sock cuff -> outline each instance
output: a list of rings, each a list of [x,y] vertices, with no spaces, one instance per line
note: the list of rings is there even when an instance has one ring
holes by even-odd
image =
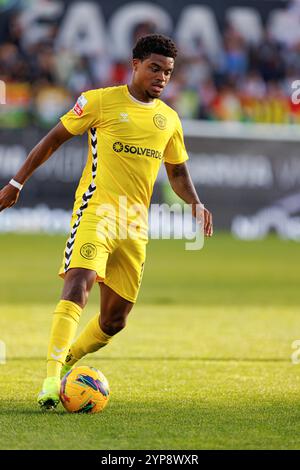
[[[55,309],[54,314],[60,314],[62,313],[71,316],[74,320],[78,322],[82,311],[82,308],[77,304],[71,301],[65,300],[60,300]]]
[[[99,323],[99,314],[98,314],[92,319],[93,323],[93,324],[95,335],[98,339],[104,342],[109,342],[112,337],[104,332],[103,331],[100,326]]]

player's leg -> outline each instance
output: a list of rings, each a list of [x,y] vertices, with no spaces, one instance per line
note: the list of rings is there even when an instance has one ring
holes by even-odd
[[[108,335],[113,336],[120,332],[126,325],[128,315],[132,309],[134,305],[134,303],[117,294],[114,290],[104,283],[100,283],[101,297],[101,313],[99,319],[100,328]]]
[[[87,302],[89,294],[93,286],[96,279],[96,271],[80,268],[72,268],[65,274],[64,283],[61,299],[56,308],[53,319],[47,358],[47,376],[55,376],[59,377],[61,366],[64,361],[70,345],[74,338],[79,321],[80,315]]]
[[[122,297],[109,287],[103,283],[100,283],[101,297],[100,315],[98,314],[91,319],[75,342],[72,345],[66,359],[65,365],[63,368],[63,373],[66,373],[76,362],[87,354],[94,352],[107,345],[113,336],[119,332],[125,327],[127,317],[131,310],[134,304]]]
[[[46,401],[49,396],[56,399],[52,400],[54,408],[59,400],[60,372],[75,334],[81,312],[87,301],[88,295],[97,277],[101,280],[105,274],[106,264],[110,248],[105,241],[99,239],[97,235],[97,225],[99,219],[90,212],[78,211],[74,209],[74,214],[71,223],[71,233],[66,243],[63,259],[59,274],[64,280],[64,285],[61,300],[56,308],[53,320],[48,351],[47,376],[43,384],[43,391],[39,396],[38,401],[44,409],[50,403],[51,408],[51,400]]]
[[[60,372],[71,343],[74,338],[82,310],[86,304],[89,293],[96,279],[96,271],[80,268],[73,268],[66,272],[64,279],[64,285],[61,299],[57,305],[53,317],[47,356],[47,376],[43,384],[42,392],[39,394],[38,401],[41,406],[45,408],[53,408],[59,403]]]
[[[71,347],[66,359],[66,363],[63,367],[62,372],[64,374],[80,359],[87,353],[96,351],[108,344],[112,337],[125,327],[127,317],[133,306],[136,300],[141,283],[146,251],[146,245],[144,241],[139,241],[128,239],[118,242],[118,246],[109,256],[106,267],[106,271],[103,283],[100,283],[101,295],[101,309],[100,319],[98,314],[91,320],[76,341]]]

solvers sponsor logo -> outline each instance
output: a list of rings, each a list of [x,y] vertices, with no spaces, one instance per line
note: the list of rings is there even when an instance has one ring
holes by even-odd
[[[142,147],[138,147],[134,145],[126,144],[121,143],[123,142],[115,142],[113,145],[113,150],[117,153],[123,152],[124,153],[128,153],[135,154],[141,156],[145,156],[158,159],[162,159],[163,157],[162,152],[152,149]]]

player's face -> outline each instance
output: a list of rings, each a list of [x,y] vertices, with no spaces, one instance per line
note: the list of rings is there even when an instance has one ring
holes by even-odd
[[[174,59],[157,54],[151,54],[148,58],[142,61],[138,59],[133,59],[133,64],[135,75],[135,83],[147,96],[153,99],[159,97],[170,80],[174,65]]]

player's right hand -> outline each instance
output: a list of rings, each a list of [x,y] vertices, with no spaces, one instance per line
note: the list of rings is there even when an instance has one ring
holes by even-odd
[[[20,191],[16,188],[13,186],[9,184],[7,184],[0,192],[0,212],[7,208],[8,208],[14,205],[17,201],[18,200]]]

